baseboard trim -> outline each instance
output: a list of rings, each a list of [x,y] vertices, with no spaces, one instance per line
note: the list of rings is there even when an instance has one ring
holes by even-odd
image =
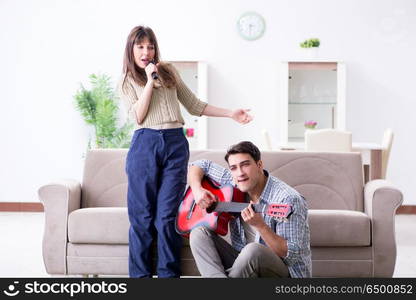
[[[39,202],[0,202],[0,211],[3,212],[43,212],[44,210],[43,204]]]
[[[397,209],[396,214],[416,214],[416,205],[402,205]]]
[[[44,211],[43,204],[39,202],[0,202],[0,211],[3,212],[42,212]],[[397,209],[396,214],[416,214],[416,205],[402,205]]]

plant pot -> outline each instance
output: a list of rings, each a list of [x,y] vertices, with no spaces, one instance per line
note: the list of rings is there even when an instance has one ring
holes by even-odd
[[[306,57],[311,58],[318,58],[319,54],[319,47],[311,47],[309,48],[304,48]]]

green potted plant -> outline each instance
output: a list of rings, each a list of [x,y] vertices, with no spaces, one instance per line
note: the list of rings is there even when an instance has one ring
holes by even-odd
[[[308,39],[301,43],[300,42],[300,46],[303,48],[307,48],[318,47],[320,46],[320,40],[317,38],[310,38],[312,39]]]
[[[80,112],[85,122],[93,127],[94,131],[94,138],[89,138],[88,148],[129,148],[133,125],[127,122],[120,127],[118,124],[118,113],[119,109],[118,105],[119,101],[111,84],[111,79],[108,75],[102,74],[92,74],[89,76],[91,89],[87,89],[81,84],[80,88],[76,93],[74,97],[76,109]]]
[[[320,40],[317,38],[310,38],[300,43],[300,47],[307,50],[310,57],[317,57],[318,55],[318,51],[320,44]]]

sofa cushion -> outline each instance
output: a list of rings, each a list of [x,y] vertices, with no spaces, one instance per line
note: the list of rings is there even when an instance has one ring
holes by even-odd
[[[70,213],[68,220],[68,236],[69,242],[74,243],[107,244],[128,244],[129,221],[126,207],[99,207],[95,208],[88,208],[78,209]]]
[[[68,220],[68,236],[69,242],[76,244],[128,244],[128,234],[130,225],[128,217],[127,207],[100,207],[98,208],[85,208],[76,210],[70,213]],[[189,246],[189,239],[184,237],[183,242],[183,246]]]
[[[309,210],[308,215],[310,228],[311,242],[311,246],[370,246],[371,242],[371,224],[369,216],[362,212],[343,210]]]
[[[308,215],[311,234],[311,246],[331,247],[344,246],[368,246],[371,244],[370,231],[370,220],[368,216],[362,212],[343,210],[309,210]],[[128,244],[128,233],[130,224],[128,219],[127,208],[115,207],[109,208],[86,208],[75,210],[69,215],[68,224],[68,234],[69,242],[76,244]],[[187,239],[184,239],[184,245],[188,244]]]

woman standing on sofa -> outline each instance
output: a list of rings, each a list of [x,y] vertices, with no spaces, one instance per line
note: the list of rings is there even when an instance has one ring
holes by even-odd
[[[252,119],[247,110],[239,109],[233,111],[212,106],[199,100],[182,81],[178,73],[172,65],[160,61],[159,49],[155,34],[149,27],[137,26],[129,34],[125,48],[123,74],[119,87],[120,96],[126,104],[129,116],[135,121],[136,129],[132,138],[126,161],[126,171],[128,178],[128,211],[130,223],[129,238],[129,277],[152,277],[151,243],[157,235],[158,254],[157,271],[158,277],[180,277],[180,261],[181,237],[175,232],[175,219],[178,207],[186,185],[189,154],[189,145],[182,128],[184,121],[180,111],[179,102],[193,115],[201,115],[221,117],[228,117],[242,124],[249,123]]]

